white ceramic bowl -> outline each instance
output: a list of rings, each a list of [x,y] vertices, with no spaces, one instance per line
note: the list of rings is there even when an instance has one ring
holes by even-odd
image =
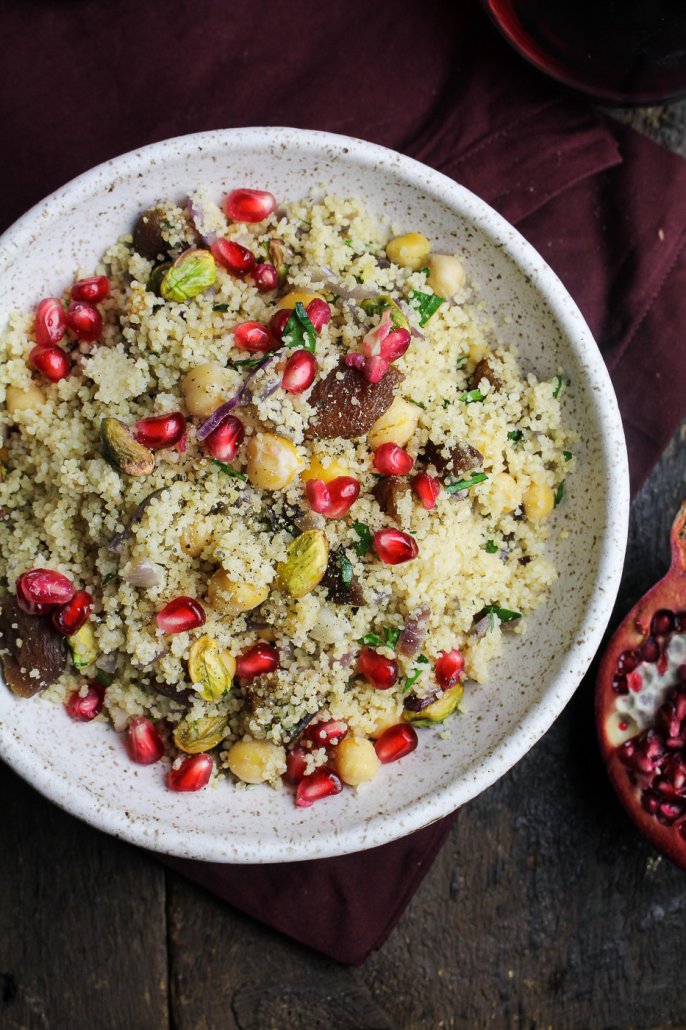
[[[296,809],[290,793],[262,787],[238,791],[228,782],[192,795],[170,793],[164,786],[162,765],[141,768],[128,761],[120,737],[104,723],[76,724],[60,708],[37,698],[21,701],[0,687],[0,755],[21,775],[51,800],[94,826],[145,847],[180,856],[219,861],[259,863],[323,857],[373,847],[421,828],[475,797],[516,763],[550,726],[579,684],[601,640],[617,591],[625,549],[629,502],[627,461],[620,418],[611,383],[595,343],[577,307],[551,269],[517,231],[475,195],[444,176],[395,152],[358,140],[309,130],[248,128],[204,133],[161,142],[105,163],[77,178],[28,212],[0,239],[0,327],[11,309],[26,309],[69,285],[77,269],[92,265],[112,240],[129,231],[138,212],[163,197],[179,198],[201,182],[219,199],[231,186],[246,185],[269,189],[280,199],[295,199],[320,186],[342,195],[361,195],[372,211],[391,216],[397,231],[421,230],[439,251],[460,252],[488,307],[501,317],[503,342],[518,345],[524,366],[549,379],[562,367],[573,382],[563,396],[564,419],[579,433],[577,469],[562,507],[556,512],[549,550],[561,574],[549,598],[529,622],[527,635],[510,639],[486,686],[468,688],[468,713],[455,718],[445,741],[434,731],[421,731],[419,751],[401,762],[385,767],[360,795],[350,790],[309,809]]]

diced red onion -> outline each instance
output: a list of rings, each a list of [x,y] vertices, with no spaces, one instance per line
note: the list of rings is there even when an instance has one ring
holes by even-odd
[[[379,296],[380,291],[366,289],[362,287],[349,288],[342,285],[331,269],[326,266],[319,266],[319,268],[314,270],[315,275],[319,272],[325,283],[333,288],[335,293],[345,299],[363,300]]]
[[[162,582],[163,574],[162,566],[155,562],[143,559],[136,562],[126,571],[122,573],[122,578],[132,585],[141,588],[149,588],[157,586]]]
[[[146,496],[137,507],[132,518],[124,530],[116,534],[110,541],[107,546],[107,550],[112,553],[120,553],[125,539],[130,535],[132,527],[139,522],[148,506],[154,498],[161,495],[168,488],[160,488]]]
[[[235,408],[241,406],[245,401],[246,392],[249,382],[258,372],[267,367],[276,356],[273,352],[265,358],[260,364],[250,371],[237,393],[214,410],[208,418],[196,431],[196,439],[202,443],[228,416]]]
[[[429,606],[421,606],[411,612],[400,635],[396,648],[397,652],[407,658],[414,658],[420,652],[426,632],[431,612]]]

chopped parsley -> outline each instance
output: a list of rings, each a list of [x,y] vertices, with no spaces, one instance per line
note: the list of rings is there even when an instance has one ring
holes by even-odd
[[[226,313],[229,309],[229,305],[226,303],[221,303],[213,306],[213,312]]]
[[[402,689],[402,693],[405,694],[414,684],[419,679],[422,674],[423,670],[418,668],[414,668],[412,672],[406,679]]]
[[[116,578],[116,572],[111,572],[106,574],[102,581],[102,586],[106,585]]]
[[[341,553],[337,555],[337,562],[341,576],[342,583],[346,591],[351,583],[353,576],[353,568],[352,564],[344,554]]]
[[[422,653],[420,654],[419,654],[417,658],[417,662],[423,664],[428,664],[430,663],[428,657]]]
[[[355,280],[358,284],[362,285],[364,281],[362,277],[358,275],[354,275]]]
[[[304,348],[312,352],[316,349],[317,334],[302,302],[298,301],[295,305],[292,313],[285,327],[282,338],[284,345],[289,348]]]
[[[566,451],[567,450],[563,451],[563,457],[565,462],[569,462],[573,457],[573,456],[572,452]]]
[[[360,644],[370,646],[383,646],[384,642],[382,638],[377,634],[373,632],[369,632],[356,640]]]
[[[385,642],[388,647],[395,649],[401,633],[401,632],[398,628],[385,627],[384,632]]]
[[[456,369],[459,369],[465,364],[467,360],[467,356],[465,355],[461,355],[463,356],[458,357],[456,361]]]
[[[488,540],[483,546],[487,553],[492,554],[498,553],[499,548],[498,547],[493,540]]]
[[[460,394],[458,399],[467,404],[482,402],[486,397],[477,389],[473,389]]]
[[[511,431],[507,434],[508,439],[516,443],[522,440],[523,436],[523,431],[518,429]]]
[[[101,670],[96,670],[95,674],[93,677],[100,685],[106,688],[110,686],[114,681],[114,677],[108,674]]]
[[[389,627],[385,627],[383,631],[384,636],[383,638],[374,632],[369,632],[356,641],[361,644],[378,647],[385,646],[395,649],[401,633],[400,629]]]
[[[236,478],[246,482],[247,476],[244,474],[235,470],[229,465],[215,458],[210,458],[211,462],[217,466],[225,474],[232,478]]]
[[[424,274],[428,279],[428,277],[430,273],[430,269],[427,265],[419,270],[420,274]]]
[[[560,504],[564,497],[565,493],[565,480],[562,480],[558,486],[555,491],[554,498],[554,507],[556,507]]]
[[[426,410],[426,405],[422,402],[416,400],[412,398],[409,398],[409,402],[418,407],[424,410]]]
[[[261,364],[264,359],[262,356],[262,358],[252,359],[243,359],[232,361],[230,362],[230,366],[235,369],[244,368],[251,368],[256,367]]]
[[[359,539],[355,546],[356,553],[361,556],[368,552],[371,548],[373,539],[371,531],[367,525],[356,520],[352,522],[352,527]]]
[[[336,304],[339,299],[340,299],[340,295],[333,293],[331,296],[330,304]]]
[[[502,608],[494,604],[490,604],[483,609],[475,617],[477,622],[486,616],[489,616],[490,631],[492,632],[495,627],[495,618],[497,617],[500,622],[510,622],[521,618],[521,613]]]
[[[451,404],[452,403],[449,399],[445,398],[442,402],[442,406],[444,410],[448,408]]]
[[[343,241],[345,246],[351,248],[352,248],[352,241],[349,237]]]
[[[556,378],[556,386],[553,392],[553,398],[557,399],[561,393],[564,383],[562,376],[558,375]]]
[[[444,303],[445,299],[435,294],[427,294],[413,289],[410,295],[410,304],[419,313],[419,326],[425,326],[441,305]]]
[[[455,494],[485,481],[489,478],[487,474],[483,473],[474,473],[473,475],[465,479],[461,479],[447,485],[446,488],[446,492],[450,494]]]

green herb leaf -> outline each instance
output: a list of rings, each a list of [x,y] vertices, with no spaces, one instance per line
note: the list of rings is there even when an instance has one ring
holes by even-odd
[[[563,457],[565,462],[569,462],[573,457],[573,456],[572,452],[566,451],[567,450],[563,451]]]
[[[432,317],[443,303],[445,299],[435,294],[427,294],[413,289],[410,295],[410,305],[419,313],[419,325],[423,327]]]
[[[458,399],[467,404],[482,402],[485,398],[479,389],[473,389],[459,395]]]
[[[553,392],[553,398],[557,399],[561,393],[564,383],[562,376],[558,375],[556,378],[556,386]]]
[[[356,553],[361,556],[368,552],[371,548],[373,539],[371,531],[367,525],[358,521],[353,521],[352,528],[358,536],[359,540],[355,547]]]
[[[461,479],[447,485],[446,488],[446,492],[450,494],[455,494],[485,481],[489,478],[487,474],[483,473],[474,473],[473,475],[465,479]]]
[[[106,688],[110,686],[114,681],[114,677],[108,674],[101,670],[96,670],[94,677],[95,681],[101,685]]]
[[[409,398],[409,402],[418,407],[424,410],[426,410],[426,405],[422,402]]]
[[[104,586],[106,585],[116,578],[117,574],[115,572],[111,572],[106,574],[102,581],[102,585]]]
[[[556,507],[560,504],[564,497],[565,493],[565,480],[562,480],[558,486],[555,491],[554,498],[554,507]]]
[[[283,332],[282,339],[285,346],[289,348],[304,348],[314,353],[316,348],[317,334],[302,302],[297,302]]]
[[[522,440],[523,436],[523,431],[518,429],[511,431],[507,434],[508,439],[514,442],[518,442]]]
[[[400,629],[385,627],[384,632],[385,642],[388,647],[395,649],[401,633]]]
[[[229,465],[215,458],[210,458],[211,462],[218,467],[225,474],[232,478],[236,478],[246,482],[247,476],[244,474],[235,470]]]
[[[341,578],[344,588],[347,590],[353,577],[353,566],[347,557],[340,552],[337,556],[337,562],[341,574]]]
[[[374,632],[370,632],[357,639],[358,644],[377,647],[379,646],[383,646],[384,642],[380,636]]]
[[[521,613],[502,608],[497,605],[493,604],[487,606],[474,616],[477,622],[488,614],[489,618],[490,628],[491,633],[495,627],[495,620],[496,616],[502,622],[509,622],[521,618]]]
[[[430,664],[430,661],[428,657],[422,653],[420,653],[417,657],[417,662],[423,664]]]
[[[348,238],[343,241],[345,246],[351,248],[352,248],[352,240]]]
[[[443,397],[443,410],[445,411],[446,408],[449,408],[453,401],[449,401],[447,397]]]
[[[331,296],[331,300],[328,302],[331,304],[336,304],[339,299],[340,299],[340,295],[333,293]]]
[[[467,355],[463,355],[459,357],[458,356],[456,363],[456,369],[459,369],[466,363],[467,359]]]
[[[224,313],[229,310],[229,305],[226,303],[219,303],[221,304],[214,305],[212,309],[214,313],[215,312]]]
[[[406,679],[402,689],[402,693],[405,694],[414,684],[418,680],[422,674],[423,670],[422,669],[415,668],[412,672]]]
[[[355,280],[358,284],[362,285],[364,281],[362,277],[357,275],[353,275]]]
[[[256,367],[263,362],[264,358],[250,359],[241,359],[230,362],[230,366],[235,369]]]
[[[498,553],[499,548],[494,542],[493,540],[489,540],[483,545],[488,554],[494,554]]]

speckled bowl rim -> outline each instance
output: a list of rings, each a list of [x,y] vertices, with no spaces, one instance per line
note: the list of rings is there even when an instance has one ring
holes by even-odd
[[[213,861],[259,863],[314,859],[349,853],[382,845],[433,823],[478,795],[517,763],[550,727],[576,690],[597,651],[612,610],[620,582],[628,533],[629,501],[628,461],[620,413],[607,369],[583,316],[560,280],[530,243],[485,201],[450,178],[417,161],[389,149],[356,138],[319,131],[277,127],[250,127],[203,132],[161,141],[111,159],[78,176],[33,207],[0,237],[0,270],[28,245],[48,207],[75,202],[89,193],[92,181],[106,172],[111,176],[140,172],[177,155],[180,149],[230,147],[233,141],[263,147],[267,136],[276,147],[292,147],[314,156],[331,147],[371,168],[391,162],[394,171],[421,193],[430,187],[432,194],[489,237],[531,281],[568,337],[574,339],[599,395],[596,413],[602,432],[602,452],[605,476],[605,532],[594,592],[577,631],[577,643],[561,660],[557,676],[511,734],[493,747],[491,754],[462,770],[459,780],[436,791],[429,804],[409,803],[387,814],[381,813],[365,822],[363,829],[338,827],[335,835],[323,833],[301,847],[286,835],[269,847],[245,848],[245,856],[225,853],[225,831],[186,833],[173,824],[152,834],[140,820],[130,821],[123,808],[93,808],[86,792],[70,791],[52,778],[49,767],[38,760],[0,722],[0,755],[14,770],[59,807],[99,829],[138,845],[177,856]]]

